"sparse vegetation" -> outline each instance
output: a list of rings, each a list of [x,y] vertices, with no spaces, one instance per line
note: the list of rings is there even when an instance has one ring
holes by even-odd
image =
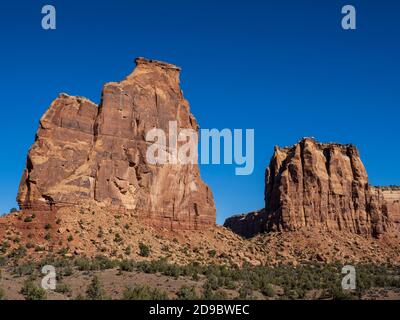
[[[55,291],[56,292],[63,294],[68,294],[68,296],[71,292],[71,288],[68,284],[62,283],[57,283]]]
[[[106,300],[107,298],[105,292],[101,283],[98,277],[96,276],[95,275],[92,279],[92,280],[86,291],[86,298],[90,300]]]
[[[126,300],[167,300],[168,298],[167,294],[164,292],[156,288],[152,288],[147,286],[137,286],[135,287],[128,288],[124,291],[123,295],[123,299]]]
[[[169,294],[175,294],[177,299],[226,299],[229,292],[229,298],[248,299],[258,298],[275,299],[308,299],[313,298],[326,299],[359,299],[370,290],[375,288],[400,289],[400,268],[388,265],[356,264],[357,286],[356,290],[350,291],[342,291],[341,282],[343,276],[341,272],[342,264],[336,263],[331,264],[306,262],[297,266],[290,264],[280,264],[273,266],[253,266],[246,264],[241,267],[215,264],[204,265],[197,263],[190,263],[186,265],[180,265],[168,262],[167,258],[148,261],[136,261],[129,259],[119,260],[100,255],[94,258],[82,257],[70,258],[57,255],[50,255],[37,262],[26,260],[18,260],[24,253],[23,247],[18,247],[10,252],[7,256],[0,254],[0,266],[7,267],[12,276],[29,278],[31,280],[25,283],[21,292],[27,299],[43,299],[42,291],[31,281],[40,275],[41,266],[50,265],[56,266],[59,285],[56,291],[69,296],[75,296],[73,291],[62,279],[80,271],[85,275],[93,275],[93,271],[98,271],[118,268],[120,276],[124,276],[124,272],[136,272],[168,277],[169,281],[180,278],[194,280],[173,293],[168,289]],[[166,297],[165,293],[158,289],[154,291],[149,287],[143,287],[138,284],[125,290],[124,299],[139,299],[143,297]],[[94,277],[87,290],[87,299],[105,299],[106,294],[98,278]],[[68,251],[64,248],[63,253]]]
[[[31,279],[28,279],[24,284],[20,292],[25,298],[27,300],[45,300],[46,298],[46,294],[45,290],[36,285]]]
[[[194,286],[189,286],[185,285],[180,288],[180,289],[177,293],[177,299],[182,300],[196,300],[200,298],[198,297]]]

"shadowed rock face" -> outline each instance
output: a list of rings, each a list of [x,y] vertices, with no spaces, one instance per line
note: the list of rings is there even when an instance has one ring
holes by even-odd
[[[325,230],[341,230],[364,235],[378,236],[387,230],[391,224],[386,203],[381,191],[368,185],[368,177],[357,150],[353,145],[323,144],[309,138],[305,138],[298,143],[291,147],[283,148],[276,147],[269,166],[266,171],[265,204],[265,209],[255,213],[250,213],[250,217],[240,216],[227,221],[226,226],[241,234],[245,230],[246,236],[251,236],[250,230],[258,230],[254,226],[248,227],[246,221],[261,221],[260,231],[268,231],[297,230],[311,228],[319,228]]]
[[[215,224],[215,208],[211,190],[201,180],[198,165],[150,165],[145,158],[148,144],[145,140],[146,133],[153,128],[161,128],[168,134],[168,121],[177,121],[178,129],[188,128],[198,130],[197,121],[190,112],[188,102],[184,99],[179,83],[180,68],[170,64],[138,58],[135,70],[124,81],[107,83],[102,90],[102,100],[99,106],[84,98],[61,94],[51,105],[41,119],[35,142],[28,154],[26,167],[21,180],[17,200],[22,209],[42,209],[79,204],[83,201],[95,201],[97,205],[118,207],[122,210],[130,211],[155,225],[181,229],[203,228]]]

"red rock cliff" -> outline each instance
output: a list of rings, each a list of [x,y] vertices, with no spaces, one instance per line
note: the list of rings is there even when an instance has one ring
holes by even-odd
[[[184,99],[179,83],[180,69],[173,65],[157,61],[137,58],[135,70],[124,81],[107,83],[103,89],[101,102],[99,106],[84,98],[61,94],[51,105],[41,119],[35,142],[29,152],[26,167],[21,180],[17,200],[22,209],[48,209],[52,207],[74,205],[86,201],[93,201],[102,206],[111,206],[130,211],[156,225],[182,229],[204,228],[215,223],[215,208],[211,191],[201,179],[197,165],[149,165],[145,158],[148,144],[145,140],[146,133],[154,127],[162,129],[167,133],[169,121],[177,121],[178,129],[183,128],[198,129],[197,122],[190,112],[188,102]]]
[[[283,148],[276,147],[265,176],[266,183],[265,192],[265,209],[255,213],[251,213],[252,218],[243,215],[227,220],[225,225],[233,230],[246,236],[255,235],[250,231],[257,230],[254,222],[260,222],[259,231],[272,231],[310,229],[317,228],[325,230],[337,230],[366,235],[378,236],[387,230],[391,225],[387,206],[382,193],[368,184],[368,177],[355,145],[327,144],[319,143],[310,138],[306,138],[291,147]],[[251,227],[247,224],[251,220]]]

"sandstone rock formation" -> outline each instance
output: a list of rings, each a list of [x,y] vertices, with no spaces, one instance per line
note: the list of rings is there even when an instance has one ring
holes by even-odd
[[[381,187],[376,187],[374,188],[378,189],[385,200],[387,205],[388,211],[390,214],[390,216],[394,223],[400,224],[400,187],[398,186],[391,186],[383,187],[385,186]]]
[[[371,235],[376,237],[385,232],[391,225],[387,205],[381,190],[369,186],[367,174],[356,147],[352,145],[328,144],[319,143],[310,138],[306,138],[291,147],[283,148],[276,147],[265,176],[266,181],[265,194],[265,209],[257,212],[231,218],[224,225],[245,236],[251,236],[260,231],[273,231],[310,229],[317,228],[324,230],[336,230],[365,235]]]
[[[17,200],[22,209],[39,210],[74,205],[84,202],[93,201],[100,206],[117,208],[134,213],[138,217],[148,221],[153,225],[169,227],[176,229],[200,229],[215,224],[215,209],[211,190],[201,180],[197,164],[179,165],[170,164],[162,165],[151,165],[146,160],[146,152],[148,144],[145,139],[146,133],[153,128],[163,129],[167,134],[169,121],[177,121],[178,130],[183,128],[198,129],[198,124],[190,112],[188,102],[184,99],[179,82],[180,69],[172,64],[138,58],[133,73],[121,82],[111,82],[104,85],[101,103],[97,105],[84,98],[61,94],[51,105],[41,119],[35,141],[28,154],[26,167],[21,180]]]

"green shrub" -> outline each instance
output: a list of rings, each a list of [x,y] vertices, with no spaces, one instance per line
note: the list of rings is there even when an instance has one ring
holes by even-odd
[[[86,291],[86,295],[87,299],[92,300],[104,300],[106,299],[105,292],[101,283],[98,277],[96,276],[94,276]]]
[[[94,263],[97,269],[102,270],[112,269],[118,266],[118,262],[114,260],[112,260],[107,257],[102,255],[97,255],[99,256],[96,256],[93,263]]]
[[[196,293],[195,287],[193,286],[191,286],[183,285],[179,290],[177,293],[177,299],[182,300],[195,300],[199,299],[199,298]]]
[[[125,251],[125,254],[129,256],[130,255],[132,251],[132,247],[130,245],[126,247],[124,251]]]
[[[121,243],[123,240],[121,236],[119,235],[121,234],[116,233],[118,234],[115,234],[114,242]]]
[[[0,256],[0,266],[4,266],[7,262],[7,258],[3,256]]]
[[[7,256],[10,258],[16,258],[18,259],[24,257],[26,255],[26,251],[27,251],[25,247],[21,246],[20,247],[13,249],[9,255]]]
[[[139,255],[143,257],[148,257],[150,254],[150,247],[141,242],[139,244]]]
[[[64,294],[70,294],[71,292],[71,288],[68,284],[64,283],[57,283],[55,291],[56,292]]]
[[[127,288],[126,289],[123,294],[123,299],[126,300],[167,300],[168,298],[167,294],[163,291],[160,290],[156,288],[151,288],[147,286],[139,286],[135,287]]]
[[[32,280],[28,279],[24,284],[20,291],[20,292],[25,298],[25,300],[45,300],[46,298],[46,291],[35,284]]]
[[[214,250],[209,250],[208,253],[210,257],[215,257],[216,255],[216,251]]]
[[[92,265],[91,260],[85,257],[78,257],[74,262],[75,266],[81,271],[85,271],[94,270]]]
[[[19,276],[27,275],[31,275],[35,272],[36,268],[36,265],[32,262],[28,262],[19,265],[16,267],[15,267],[13,272]]]
[[[267,283],[264,283],[261,289],[261,293],[268,297],[274,297],[275,295],[276,294],[274,289],[271,284]]]
[[[133,261],[131,260],[123,259],[119,264],[119,269],[122,271],[132,272],[134,270],[135,266]]]
[[[9,242],[7,241],[3,241],[1,245],[0,246],[0,252],[4,254],[5,253],[6,253],[8,248],[10,248]]]

